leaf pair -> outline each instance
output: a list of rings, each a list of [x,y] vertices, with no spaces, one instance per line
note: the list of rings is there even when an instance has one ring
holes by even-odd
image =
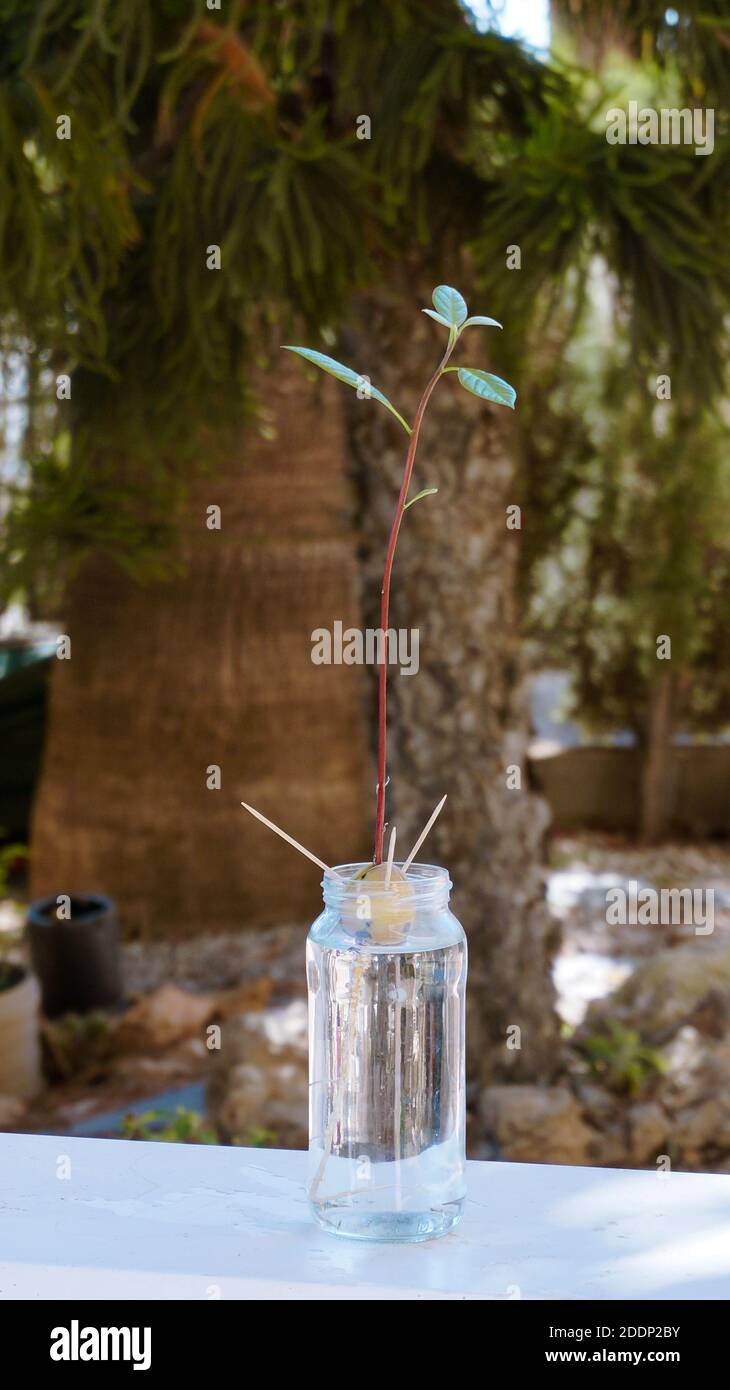
[[[468,311],[466,302],[461,294],[452,287],[440,284],[432,293],[433,310],[424,308],[423,312],[450,330],[450,343],[454,342],[464,328],[474,325],[503,327],[497,320],[484,316],[467,317]],[[448,367],[444,371],[457,371],[460,384],[479,398],[514,409],[517,394],[506,381],[495,375],[479,369]]]
[[[450,286],[440,285],[433,291],[432,298],[434,309],[424,309],[423,312],[458,335],[465,327],[477,325],[503,327],[497,320],[484,316],[467,317],[468,311],[466,302],[461,294]]]

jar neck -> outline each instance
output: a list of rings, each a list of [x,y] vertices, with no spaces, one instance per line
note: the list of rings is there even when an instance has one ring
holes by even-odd
[[[370,900],[383,900],[393,895],[393,889],[383,883],[357,877],[361,872],[373,866],[369,862],[334,865],[338,877],[328,872],[322,882],[325,907],[340,911],[353,903],[353,895],[366,894]],[[408,888],[408,899],[416,912],[442,910],[448,906],[452,883],[447,870],[439,866],[417,863],[412,863],[409,868],[406,877]],[[393,868],[402,874],[403,865],[396,862]]]

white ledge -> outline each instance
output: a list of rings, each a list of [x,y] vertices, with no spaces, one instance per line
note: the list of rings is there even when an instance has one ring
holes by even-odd
[[[468,1200],[462,1224],[449,1236],[419,1245],[365,1244],[327,1235],[312,1223],[304,1194],[306,1156],[298,1152],[0,1134],[0,1299],[463,1299],[727,1299],[730,1295],[730,1176],[702,1175],[472,1162],[468,1166]]]

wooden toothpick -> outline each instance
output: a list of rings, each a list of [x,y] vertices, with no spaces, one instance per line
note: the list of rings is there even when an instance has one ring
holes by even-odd
[[[327,865],[321,860],[278,826],[249,804],[241,802],[242,806],[253,816],[293,847],[327,873],[342,880],[342,876],[337,871]]]
[[[392,873],[396,838],[396,827],[393,826],[390,837],[387,859],[385,879],[385,888],[389,888]]]
[[[403,866],[403,873],[407,874],[409,868],[416,855],[427,836],[440,813],[444,805],[447,798],[447,794],[445,794],[434,810],[420,835],[417,840],[411,852]]]

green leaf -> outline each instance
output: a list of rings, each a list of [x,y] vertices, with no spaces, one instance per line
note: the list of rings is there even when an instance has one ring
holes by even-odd
[[[426,314],[439,323],[448,328],[452,327],[448,320],[440,314],[429,308],[425,308],[421,311]]]
[[[440,285],[433,291],[432,301],[435,308],[451,327],[459,327],[466,319],[468,310],[465,300],[457,290],[445,285]]]
[[[421,490],[405,504],[404,509],[405,510],[422,498],[426,496],[435,494],[438,492],[438,488],[432,487]]]
[[[507,406],[514,409],[516,398],[516,392],[510,385],[498,376],[476,369],[458,368],[458,377],[460,384],[468,390],[482,399]]]
[[[399,421],[407,433],[411,435],[411,428],[382,392],[372,385],[366,377],[357,373],[348,367],[329,357],[312,349],[289,345],[282,345],[283,349],[295,353],[337,379],[362,392],[364,398],[372,398],[384,405]]]
[[[492,318],[484,316],[474,316],[469,318],[463,323],[462,328],[466,328],[468,326],[480,325],[487,326],[495,326],[502,328],[502,324]]]

